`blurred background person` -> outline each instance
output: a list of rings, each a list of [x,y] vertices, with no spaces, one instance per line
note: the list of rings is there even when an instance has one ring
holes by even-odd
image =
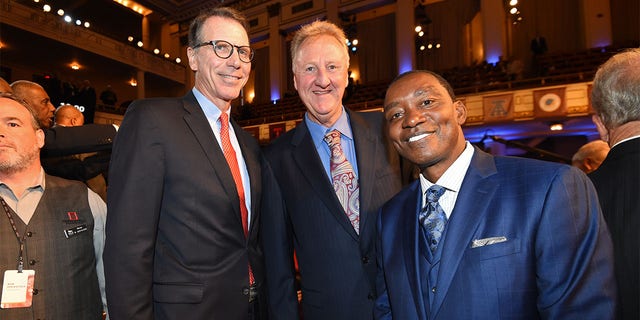
[[[618,320],[640,320],[640,231],[640,168],[640,49],[635,48],[615,55],[600,67],[595,76],[591,95],[594,112],[593,120],[602,139],[612,147],[600,167],[589,175],[597,189],[602,210],[612,236],[614,248],[616,275],[619,292]]]
[[[597,169],[606,157],[610,149],[609,145],[605,141],[601,140],[595,140],[585,144],[579,148],[577,152],[573,155],[572,160],[572,165],[582,170],[583,172],[588,173],[592,172]]]
[[[108,169],[110,157],[110,151],[101,151],[99,152],[94,152],[55,157],[45,157],[41,159],[45,172],[52,175],[72,180],[76,180],[84,182],[87,186],[99,195],[106,201],[106,197]],[[55,110],[55,126],[68,127],[83,126],[83,113],[78,110],[75,106],[69,105],[64,105]]]

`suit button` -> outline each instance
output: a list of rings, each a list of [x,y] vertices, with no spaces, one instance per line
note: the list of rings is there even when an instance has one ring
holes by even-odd
[[[25,234],[29,237],[32,237],[33,233],[30,231]]]
[[[369,293],[367,298],[370,300],[374,300],[375,297],[374,296],[372,293]]]
[[[430,290],[434,293],[436,292],[436,287],[434,287]]]
[[[367,256],[363,256],[361,260],[362,260],[363,264],[368,264],[369,262],[369,258]]]
[[[243,288],[242,293],[243,295],[248,296],[250,292],[249,288]]]
[[[29,261],[29,265],[35,265],[36,264],[36,260],[33,260],[33,259]]]
[[[33,288],[32,290],[32,294],[35,295],[37,295],[39,291],[38,290],[37,288]]]

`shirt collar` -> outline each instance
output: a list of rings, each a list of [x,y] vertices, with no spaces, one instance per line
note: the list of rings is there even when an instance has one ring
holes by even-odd
[[[640,138],[640,135],[636,136],[633,136],[622,140],[618,142],[611,147],[612,148],[622,143],[633,139],[637,139]]]
[[[37,190],[44,191],[45,187],[45,173],[43,168],[41,166],[40,172],[31,186],[26,189],[29,190]],[[13,193],[13,190],[10,189],[8,185],[7,185],[2,181],[0,179],[0,186],[1,186],[9,190]]]
[[[466,145],[462,153],[435,183],[451,191],[457,192],[459,191],[469,166],[475,150],[471,144],[467,140]],[[429,181],[420,173],[420,181],[423,192],[429,189],[429,188],[435,184]]]
[[[192,90],[194,95],[205,115],[208,119],[212,119],[216,122],[219,118],[222,112],[215,104],[208,99],[195,87]],[[228,116],[230,112],[230,107],[227,111]]]
[[[353,140],[353,136],[351,128],[349,122],[349,118],[346,110],[342,106],[342,112],[340,116],[333,126],[329,128],[312,121],[309,117],[308,112],[305,115],[305,123],[307,126],[314,142],[317,145],[323,142],[324,137],[328,131],[335,129],[339,131],[343,135],[352,140]]]

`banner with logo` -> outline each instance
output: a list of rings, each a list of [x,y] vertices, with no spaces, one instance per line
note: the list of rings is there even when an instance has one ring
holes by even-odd
[[[495,122],[513,120],[513,93],[508,93],[510,94],[505,94],[493,96],[483,97],[484,122]]]
[[[269,127],[269,140],[272,141],[279,137],[281,134],[285,133],[286,126],[285,123],[280,123],[276,124],[270,124]]]
[[[553,117],[564,116],[567,114],[565,102],[565,87],[540,90],[534,90],[534,114],[536,118]]]

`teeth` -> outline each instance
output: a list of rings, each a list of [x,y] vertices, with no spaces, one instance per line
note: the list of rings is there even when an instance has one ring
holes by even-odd
[[[414,142],[424,138],[428,136],[430,134],[419,134],[421,135],[414,136],[409,138],[409,142]]]

